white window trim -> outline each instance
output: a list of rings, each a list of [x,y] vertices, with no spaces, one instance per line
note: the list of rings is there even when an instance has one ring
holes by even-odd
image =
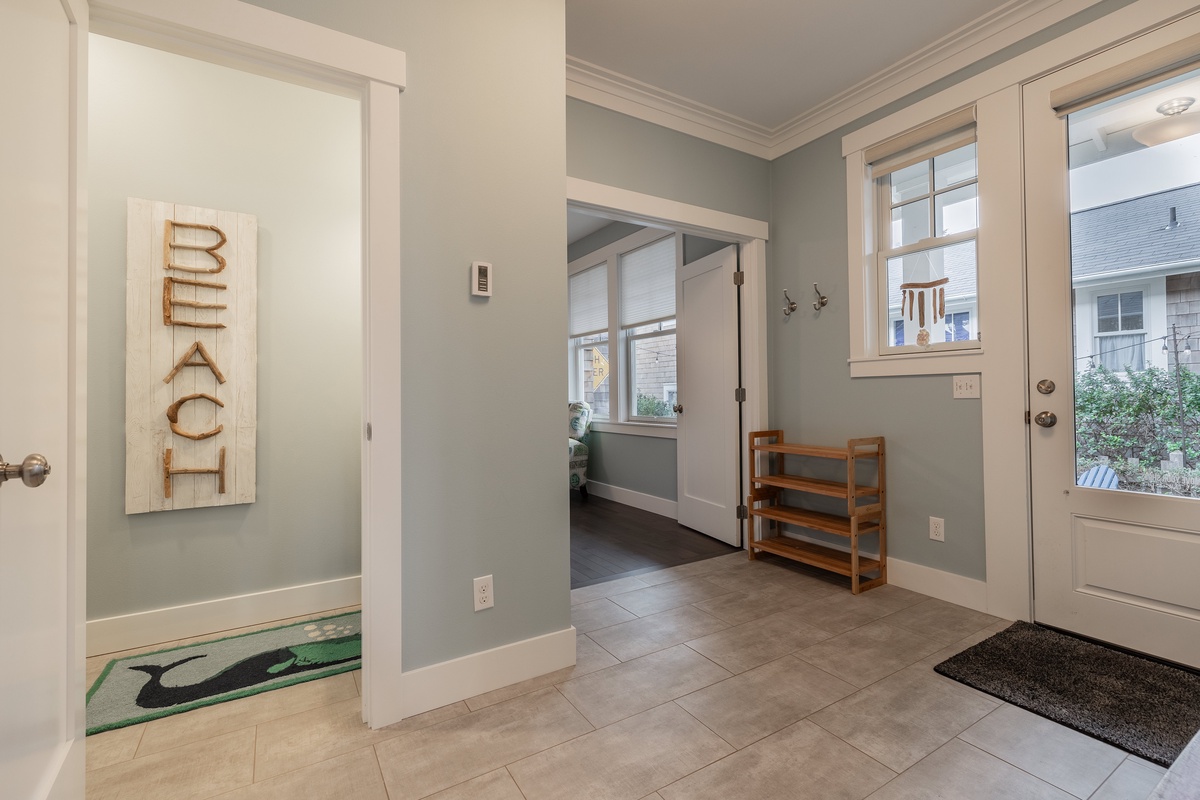
[[[1144,359],[1147,367],[1167,368],[1168,357],[1161,352],[1160,338],[1167,329],[1166,316],[1166,274],[1139,277],[1135,279],[1103,281],[1100,276],[1093,280],[1075,287],[1075,329],[1077,358],[1076,369],[1083,363],[1081,347],[1086,346],[1090,355],[1096,355],[1094,345],[1097,338],[1103,336],[1142,333],[1146,336],[1147,346]],[[1098,296],[1124,293],[1140,290],[1143,295],[1143,328],[1139,330],[1118,331],[1106,334],[1099,333],[1096,303]],[[1080,314],[1079,309],[1086,305],[1087,314]]]
[[[883,342],[889,335],[890,320],[883,287],[886,281],[878,252],[880,213],[877,208],[879,188],[867,162],[867,152],[880,143],[932,122],[939,114],[923,119],[914,115],[911,109],[889,118],[893,126],[873,129],[878,139],[847,136],[844,143],[857,149],[846,153],[848,241],[848,276],[850,335],[850,373],[852,378],[909,375],[931,375],[981,371],[978,359],[985,352],[982,340],[938,343],[928,349],[884,347]],[[982,313],[985,230],[981,226],[972,233],[947,238],[975,239],[976,243],[978,300],[972,324],[977,326]],[[980,121],[976,120],[977,169],[976,183],[981,205],[985,183],[985,138],[980,132]]]

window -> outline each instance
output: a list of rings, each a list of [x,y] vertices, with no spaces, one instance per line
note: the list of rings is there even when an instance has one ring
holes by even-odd
[[[978,179],[975,142],[962,139],[973,138],[973,130],[902,153],[899,159],[887,159],[871,164],[876,191],[877,269],[881,282],[881,295],[887,298],[887,324],[880,329],[890,332],[890,339],[880,342],[880,353],[959,347],[971,340],[967,321],[976,317],[977,279]],[[946,306],[967,306],[957,321]]]
[[[982,271],[981,260],[1004,266],[1013,256],[1012,239],[982,234],[990,223],[998,231],[1009,226],[1003,214],[986,214],[992,202],[1000,209],[1015,192],[1002,181],[994,181],[989,173],[1012,161],[1012,150],[1004,140],[992,138],[977,143],[976,104],[922,122],[911,108],[846,135],[842,141],[846,167],[850,377],[959,373],[980,370],[976,359],[982,355],[981,286],[1003,287],[1002,301],[1010,299],[1011,270]],[[1012,99],[992,96],[978,102],[997,118],[1011,111]]]
[[[1102,366],[1112,371],[1140,371],[1145,369],[1145,337],[1142,290],[1099,295],[1095,299],[1096,319],[1096,353]]]
[[[569,312],[568,317],[572,357],[572,374],[577,382],[570,393],[572,397],[581,397],[593,408],[593,417],[607,420],[610,416],[608,329],[608,272],[606,262],[569,276],[568,287]]]
[[[945,341],[965,341],[973,338],[971,330],[971,311],[947,312],[945,319]],[[893,334],[893,343],[901,347],[904,343],[904,321],[897,319],[892,322]]]
[[[676,416],[671,406],[665,400],[665,387],[676,383],[675,282],[676,256],[675,237],[670,236],[620,256],[620,319],[622,335],[626,344],[626,360],[630,396],[628,419],[635,421],[658,421]]]
[[[595,419],[612,422],[653,423],[666,430],[659,435],[668,436],[675,422],[673,407],[677,402],[675,286],[679,236],[647,228],[569,265],[568,291],[569,311],[568,349],[571,399],[581,398],[592,405]]]

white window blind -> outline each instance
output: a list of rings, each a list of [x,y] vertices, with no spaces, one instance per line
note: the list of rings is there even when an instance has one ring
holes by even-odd
[[[864,153],[865,161],[870,165],[872,177],[876,179],[935,156],[961,147],[975,141],[976,107],[971,106],[945,116],[867,149]]]
[[[675,317],[675,271],[676,265],[675,236],[668,236],[655,242],[620,256],[620,326],[625,328]]]
[[[577,337],[593,334],[607,330],[608,326],[607,264],[601,264],[570,276],[568,286],[569,314],[569,337]]]

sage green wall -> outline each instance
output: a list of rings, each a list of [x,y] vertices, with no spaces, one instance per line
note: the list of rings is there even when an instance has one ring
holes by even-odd
[[[1127,5],[1133,0],[1105,0],[1076,15],[778,159],[771,163],[771,239],[768,245],[768,308],[784,289],[818,283],[831,302],[817,315],[801,301],[801,312],[783,320],[772,315],[768,322],[769,395],[771,427],[784,429],[791,436],[834,442],[851,436],[880,435],[887,437],[889,556],[983,581],[987,577],[983,517],[982,420],[979,400],[952,400],[951,376],[933,376],[850,379],[846,360],[849,356],[847,286],[848,266],[845,173],[840,140],[848,133]],[[945,518],[946,541],[940,544],[928,538],[929,516]]]
[[[569,176],[761,220],[769,219],[769,162],[755,157],[575,99],[567,98],[567,172]]]
[[[88,500],[87,617],[97,619],[358,575],[360,559],[361,258],[360,106],[357,101],[263,78],[107,38],[91,36],[89,93]],[[257,500],[254,504],[129,515],[124,514],[126,198],[130,196],[256,214],[259,224]]]
[[[569,627],[569,497],[563,448],[566,308],[564,193],[565,153],[565,21],[563,0],[404,0],[255,0],[255,4],[402,50],[407,54],[408,87],[401,97],[402,173],[403,487],[403,563],[392,567],[403,579],[404,615],[402,622],[404,669],[413,669]],[[473,301],[469,295],[469,265],[473,259],[495,264],[494,297]],[[472,611],[472,578],[494,574],[496,608],[480,615]]]
[[[984,579],[982,444],[980,400],[952,400],[950,376],[855,379],[849,377],[846,179],[839,131],[773,161],[771,239],[768,245],[767,307],[773,311],[782,303],[782,290],[818,284],[830,303],[817,314],[804,294],[798,297],[799,311],[786,318],[773,312],[767,318],[770,427],[784,429],[789,440],[835,445],[853,437],[885,435],[887,442],[889,556],[978,579]],[[928,539],[928,516],[944,517],[947,534],[944,544]]]

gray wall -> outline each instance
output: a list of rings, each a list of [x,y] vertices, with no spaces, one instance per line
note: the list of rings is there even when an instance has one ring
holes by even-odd
[[[769,219],[769,163],[765,160],[580,101],[567,98],[567,172],[569,176],[761,220]]]
[[[772,163],[772,212],[767,289],[768,307],[774,312],[786,287],[799,303],[799,311],[786,318],[773,312],[767,319],[770,427],[784,429],[788,440],[837,445],[852,437],[883,435],[887,440],[889,556],[978,579],[984,579],[982,447],[980,404],[978,400],[952,400],[950,376],[850,379],[848,366],[847,227],[844,166],[840,133],[827,136]],[[928,516],[945,518],[947,534],[944,544],[928,540]],[[813,281],[830,300],[818,315],[809,301]]]
[[[789,438],[807,438],[831,444],[850,436],[881,435],[887,437],[889,556],[980,580],[986,577],[983,516],[982,427],[981,406],[978,400],[952,400],[950,376],[934,376],[850,379],[848,367],[847,242],[845,175],[840,138],[852,131],[1128,4],[1132,0],[1105,0],[1083,12],[909,96],[771,162],[771,239],[768,245],[767,306],[773,309],[785,288],[806,289],[815,281],[831,301],[818,315],[799,297],[800,311],[785,320],[773,314],[767,321],[770,427],[785,429]],[[927,538],[929,516],[945,518],[947,540],[940,544]]]
[[[567,262],[570,263],[645,228],[645,227],[622,222],[612,222],[604,227],[568,245],[567,254]]]
[[[569,627],[569,499],[563,450],[566,304],[564,199],[565,143],[565,21],[563,0],[405,0],[343,0],[257,0],[255,4],[406,51],[410,84],[401,97],[403,200],[402,218],[403,428],[403,564],[394,567],[403,577],[404,613],[402,628],[406,671]],[[472,259],[495,264],[494,297],[471,301],[468,273]],[[472,612],[472,578],[494,574],[496,607],[485,614]]]
[[[95,619],[357,575],[360,570],[359,430],[361,401],[360,196],[360,107],[353,100],[261,78],[95,35],[90,44],[88,487],[88,619]],[[256,214],[260,225],[259,264],[257,500],[254,504],[131,515],[124,514],[125,266],[126,198],[130,196]],[[321,463],[319,480],[308,464]]]

